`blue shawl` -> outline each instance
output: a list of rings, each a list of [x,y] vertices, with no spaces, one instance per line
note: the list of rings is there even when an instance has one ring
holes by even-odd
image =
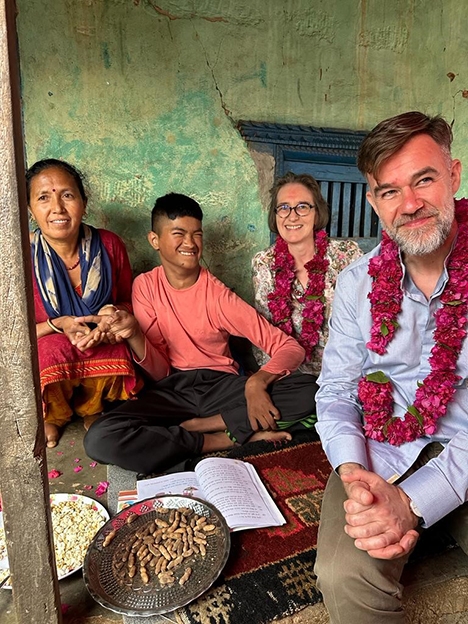
[[[60,316],[80,316],[96,314],[102,306],[111,301],[112,291],[112,269],[108,254],[97,229],[83,223],[80,230],[79,253],[81,272],[81,284],[82,296],[80,297],[72,285],[66,268],[60,257],[47,242],[39,229],[35,230],[32,245],[32,255],[34,270],[39,290],[47,314],[51,319]]]

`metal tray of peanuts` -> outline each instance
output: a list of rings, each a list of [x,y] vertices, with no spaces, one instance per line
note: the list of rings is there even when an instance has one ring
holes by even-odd
[[[93,598],[103,606],[115,612],[133,616],[150,616],[170,612],[191,602],[207,590],[218,577],[226,563],[230,548],[230,532],[224,518],[214,506],[197,498],[175,495],[164,495],[141,501],[123,510],[105,524],[99,531],[88,548],[83,567],[84,582]]]

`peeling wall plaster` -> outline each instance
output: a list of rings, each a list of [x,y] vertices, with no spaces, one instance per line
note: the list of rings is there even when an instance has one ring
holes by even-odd
[[[426,0],[194,0],[17,0],[27,159],[30,164],[42,156],[70,159],[87,173],[92,193],[91,222],[114,230],[125,238],[136,272],[149,269],[156,260],[146,240],[150,211],[156,197],[171,190],[194,195],[205,209],[206,259],[213,271],[246,298],[250,296],[250,261],[255,251],[270,244],[265,212],[273,164],[249,151],[234,125],[241,119],[355,129],[371,128],[377,121],[405,110],[421,109],[454,120],[455,154],[467,162],[468,87],[466,10],[455,0],[438,3]],[[258,164],[267,168],[258,176]]]

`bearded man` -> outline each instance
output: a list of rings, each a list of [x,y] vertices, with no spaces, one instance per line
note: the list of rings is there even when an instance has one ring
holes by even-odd
[[[451,157],[452,130],[444,119],[411,111],[383,121],[372,130],[359,149],[358,166],[369,182],[368,198],[384,229],[381,245],[343,271],[338,280],[328,342],[325,350],[317,397],[318,431],[333,470],[325,491],[319,535],[316,571],[332,624],[403,624],[401,573],[422,531],[436,523],[449,531],[468,554],[468,347],[466,337],[468,308],[468,202],[452,198],[460,186],[461,162]]]

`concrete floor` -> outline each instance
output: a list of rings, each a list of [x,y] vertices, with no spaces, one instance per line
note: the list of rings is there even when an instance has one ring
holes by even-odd
[[[405,572],[405,590],[404,599],[407,624],[468,624],[468,558],[460,549],[456,548],[435,557],[410,565]],[[56,469],[63,473],[59,478],[50,480],[50,490],[55,493],[62,492],[83,494],[99,501],[107,508],[107,495],[97,498],[94,493],[99,481],[107,481],[107,470],[105,466],[90,467],[91,460],[86,457],[83,447],[84,430],[80,419],[67,426],[58,446],[47,451],[48,470]],[[80,571],[59,582],[62,603],[70,606],[63,619],[64,624],[114,624],[122,621],[122,617],[102,607],[91,598],[86,589]],[[280,624],[329,624],[329,618],[322,603],[308,608],[292,616],[276,621]],[[18,624],[14,611],[11,590],[0,590],[0,624]],[[171,613],[171,620],[180,622],[177,614]],[[77,466],[83,466],[82,470],[76,474],[73,469]],[[92,491],[84,489],[85,485],[93,485]]]

